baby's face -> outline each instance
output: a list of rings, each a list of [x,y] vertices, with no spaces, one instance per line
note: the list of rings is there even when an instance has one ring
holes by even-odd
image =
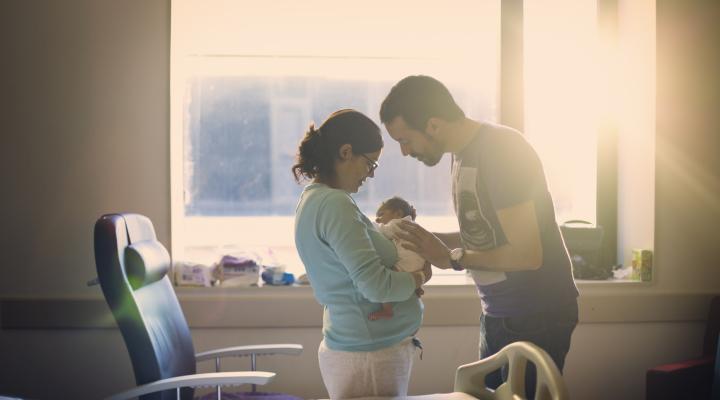
[[[376,213],[376,223],[381,224],[386,224],[394,219],[399,219],[403,218],[402,212],[399,210],[395,210],[382,207]]]

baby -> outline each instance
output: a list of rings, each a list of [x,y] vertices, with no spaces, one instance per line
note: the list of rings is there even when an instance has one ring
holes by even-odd
[[[404,248],[401,244],[405,241],[397,237],[397,232],[401,230],[398,226],[399,221],[403,219],[414,221],[416,216],[416,209],[405,200],[399,197],[392,197],[381,204],[376,213],[376,223],[379,224],[378,229],[384,236],[393,241],[397,250],[398,256],[398,260],[394,267],[397,271],[412,272],[422,270],[426,261],[415,252]],[[369,320],[390,319],[393,315],[392,303],[383,303],[381,310],[374,312],[369,315]]]

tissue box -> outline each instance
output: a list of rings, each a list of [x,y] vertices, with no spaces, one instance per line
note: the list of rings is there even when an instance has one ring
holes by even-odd
[[[221,259],[217,266],[217,270],[220,276],[221,286],[228,287],[235,287],[242,286],[246,287],[253,286],[257,286],[260,275],[260,268],[259,263],[249,256],[242,256],[225,255]]]

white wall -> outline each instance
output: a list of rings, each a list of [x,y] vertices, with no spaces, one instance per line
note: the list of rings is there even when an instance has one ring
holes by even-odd
[[[22,393],[32,398],[97,399],[135,386],[132,369],[119,331],[112,329],[95,330],[61,330],[51,333],[34,330],[0,330],[0,351],[4,359],[0,365],[3,381],[0,390],[11,393]],[[565,378],[572,399],[602,400],[609,399],[628,400],[644,398],[644,373],[648,367],[699,353],[704,329],[701,323],[641,323],[637,324],[581,324],[575,332],[571,350],[567,360]],[[278,329],[193,329],[192,334],[197,351],[240,344],[255,344],[291,341],[305,345],[305,352],[299,357],[260,358],[258,367],[278,373],[274,382],[262,390],[287,392],[306,398],[327,398],[320,376],[316,353],[320,339],[319,328]],[[477,360],[478,328],[468,326],[424,327],[419,334],[425,348],[422,361],[416,358],[410,388],[410,394],[451,392],[456,365]],[[250,361],[245,358],[223,361],[224,370],[247,369]],[[213,372],[213,362],[202,364],[198,372]]]
[[[4,296],[45,294],[82,295],[89,291],[83,284],[95,275],[92,236],[93,222],[103,213],[130,210],[147,215],[153,220],[160,240],[169,243],[169,1],[72,0],[68,1],[2,1],[0,13],[0,47],[2,51],[2,143],[0,157],[3,192],[0,201],[2,212],[3,273],[0,282],[0,292]]]
[[[0,267],[0,297],[83,297],[96,290],[84,287],[85,280],[95,276],[92,242],[92,224],[102,213],[126,210],[139,212],[152,218],[161,242],[169,242],[169,1],[94,1],[90,0],[36,1],[3,1],[0,6],[1,79],[0,160],[3,262]],[[719,292],[716,227],[720,225],[720,163],[716,112],[708,104],[717,104],[717,93],[702,88],[717,87],[717,49],[698,32],[718,32],[708,20],[696,30],[691,29],[712,5],[666,0],[658,1],[658,133],[656,168],[655,249],[658,282],[650,286],[633,288],[644,294]],[[94,398],[132,384],[130,365],[118,331],[102,329],[66,330],[6,330],[0,330],[0,389],[41,398]],[[644,392],[644,370],[651,365],[697,355],[703,327],[697,322],[659,323],[581,324],[576,332],[565,375],[574,398],[638,399]],[[297,363],[291,359],[266,365],[281,372],[277,388],[309,396],[322,395],[314,353],[319,337],[319,329],[193,330],[198,350],[239,342],[298,341],[306,345],[306,352]],[[449,391],[453,366],[475,358],[476,327],[425,327],[426,359],[417,365],[411,389],[416,392]],[[680,25],[692,40],[679,44],[672,39]],[[693,51],[704,53],[704,64],[681,60],[698,58]],[[672,54],[682,49],[691,52],[680,60]],[[85,389],[75,382],[84,376],[88,379]]]
[[[718,227],[720,223],[720,158],[717,153],[720,146],[720,119],[716,108],[720,101],[720,51],[716,39],[720,34],[717,20],[720,13],[720,3],[697,0],[688,1],[660,0],[657,4],[657,104],[655,242],[655,256],[658,269],[658,284],[663,290],[684,292],[699,291],[720,292],[720,261],[718,257]]]

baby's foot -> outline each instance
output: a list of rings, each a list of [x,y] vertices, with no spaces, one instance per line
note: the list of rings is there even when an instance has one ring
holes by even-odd
[[[383,319],[391,319],[393,316],[393,310],[391,309],[382,309],[380,310],[369,314],[369,320],[373,321]]]

